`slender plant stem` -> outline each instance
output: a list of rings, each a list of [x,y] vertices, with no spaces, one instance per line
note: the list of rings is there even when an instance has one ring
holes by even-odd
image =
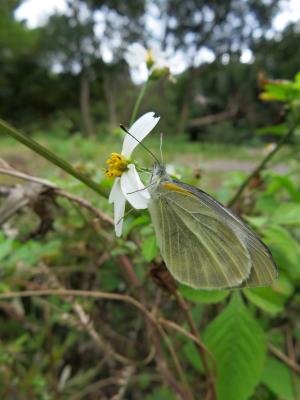
[[[134,106],[130,121],[130,127],[136,119],[141,103],[145,95],[148,85],[149,81],[147,80],[142,86],[139,94]]]
[[[108,196],[107,190],[103,189],[100,185],[91,179],[87,176],[74,169],[72,165],[51,151],[28,136],[25,135],[4,121],[0,119],[0,133],[7,134],[20,142],[38,154],[66,172],[71,175],[101,196],[107,198]]]
[[[299,121],[298,121],[291,125],[291,126],[286,133],[277,144],[275,148],[269,153],[267,155],[250,174],[242,183],[239,188],[235,194],[228,203],[228,207],[232,207],[239,199],[245,189],[253,178],[256,176],[265,168],[268,163],[281,148],[292,136],[299,123]]]

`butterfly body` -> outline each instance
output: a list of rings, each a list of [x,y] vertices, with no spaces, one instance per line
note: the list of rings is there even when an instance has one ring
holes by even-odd
[[[155,164],[153,169],[150,190],[151,198],[148,207],[151,216],[160,250],[167,267],[172,275],[180,282],[197,289],[222,289],[238,287],[249,287],[270,285],[277,278],[277,270],[271,254],[268,249],[254,232],[240,219],[209,195],[197,188],[173,179],[167,175],[163,166]]]

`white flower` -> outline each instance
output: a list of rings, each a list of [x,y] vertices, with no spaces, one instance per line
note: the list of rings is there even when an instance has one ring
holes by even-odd
[[[115,177],[115,181],[111,190],[109,198],[109,203],[114,203],[114,218],[115,230],[117,237],[121,236],[122,232],[123,221],[126,199],[136,209],[143,209],[147,207],[150,196],[148,191],[142,182],[136,170],[135,166],[130,159],[132,152],[138,146],[138,141],[142,141],[151,131],[156,125],[160,118],[153,112],[148,112],[138,119],[129,129],[129,131],[137,140],[127,134],[124,139],[121,155],[113,152],[111,158],[107,161],[109,167],[105,174],[109,177]]]
[[[135,68],[139,67],[143,64],[147,65],[148,70],[159,69],[163,68],[167,66],[164,57],[163,53],[159,50],[155,48],[151,49],[147,49],[139,43],[135,43],[128,46],[127,50],[124,55],[125,60],[131,68]]]

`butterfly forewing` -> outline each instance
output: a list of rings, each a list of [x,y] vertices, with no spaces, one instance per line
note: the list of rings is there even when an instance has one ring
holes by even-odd
[[[162,255],[169,270],[177,280],[195,288],[210,289],[216,289],[246,286],[258,286],[270,284],[277,276],[276,267],[268,250],[255,234],[238,218],[207,194],[191,186],[176,181],[171,185],[165,185],[163,181],[156,189],[149,205],[149,209]]]
[[[219,288],[225,288],[239,285],[250,275],[251,267],[251,262],[249,254],[243,242],[241,242],[233,231],[221,220],[216,215],[214,211],[198,200],[195,196],[173,191],[161,189],[160,196],[151,202],[149,207],[162,255],[170,271],[177,280],[195,288],[204,288],[208,289]]]

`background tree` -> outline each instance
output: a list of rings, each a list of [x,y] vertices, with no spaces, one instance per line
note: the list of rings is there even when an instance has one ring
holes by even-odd
[[[189,102],[194,96],[194,81],[199,71],[197,67],[202,50],[210,51],[213,57],[222,60],[225,54],[228,60],[232,55],[241,55],[243,49],[248,48],[256,35],[263,37],[270,27],[273,18],[278,10],[279,0],[274,0],[267,2],[260,0],[243,1],[235,0],[218,1],[190,0],[183,2],[179,0],[164,0],[162,8],[165,27],[163,41],[165,48],[172,48],[183,51],[186,56],[186,62],[189,67],[190,78],[186,82],[178,126],[178,132],[182,132],[189,117]]]
[[[94,134],[95,130],[91,110],[91,90],[90,85],[95,80],[97,73],[96,69],[100,64],[106,47],[112,60],[119,60],[122,50],[126,45],[128,39],[137,38],[138,28],[141,27],[139,20],[144,11],[142,2],[130,3],[125,6],[119,2],[101,2],[100,6],[98,2],[79,0],[68,2],[68,12],[64,15],[58,14],[51,16],[44,30],[42,42],[48,56],[48,62],[53,67],[58,66],[63,70],[77,75],[79,79],[79,102],[85,130],[88,134]],[[112,93],[106,86],[105,93]],[[110,109],[112,103],[110,98]],[[114,118],[111,111],[110,116]]]

